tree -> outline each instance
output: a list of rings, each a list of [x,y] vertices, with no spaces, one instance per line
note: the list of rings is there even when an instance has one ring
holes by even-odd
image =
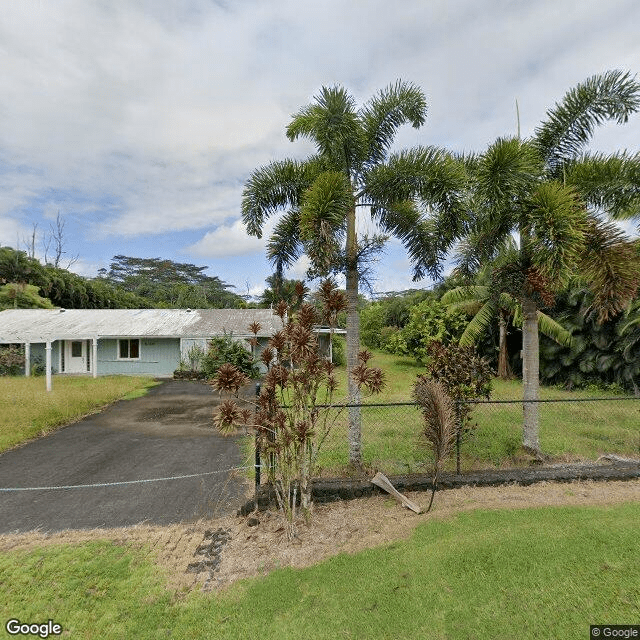
[[[268,256],[279,274],[305,252],[312,262],[311,276],[342,272],[346,280],[347,308],[347,359],[349,399],[356,405],[359,398],[358,387],[351,374],[358,365],[359,341],[358,297],[359,283],[366,270],[365,265],[389,234],[403,241],[413,265],[415,279],[440,273],[440,261],[461,228],[463,211],[458,197],[464,185],[464,169],[443,151],[432,147],[419,147],[406,151],[389,153],[398,128],[405,123],[417,128],[424,124],[427,107],[423,92],[412,84],[399,81],[381,91],[358,110],[353,97],[342,86],[323,87],[312,103],[299,110],[293,117],[286,132],[290,141],[305,137],[314,143],[317,153],[302,161],[288,159],[273,162],[254,171],[245,185],[242,203],[243,220],[250,235],[261,237],[265,220],[278,212],[283,212],[268,243]],[[361,464],[360,410],[351,407],[349,422],[349,455],[352,465]],[[383,234],[359,240],[356,233],[356,210],[367,211]]]
[[[147,298],[153,306],[180,308],[237,308],[244,302],[241,297],[227,290],[232,287],[215,276],[208,276],[204,272],[208,267],[195,265],[188,263],[179,263],[159,258],[139,258],[121,255],[115,255],[108,271],[102,268],[99,272],[100,279],[137,295]]]
[[[61,268],[61,261],[63,256],[67,253],[65,249],[66,241],[64,231],[66,222],[60,215],[58,210],[56,217],[55,226],[50,222],[50,235],[43,238],[45,264],[50,264],[56,268]],[[69,259],[65,268],[68,269],[78,260],[78,253],[75,256]],[[48,253],[53,242],[53,262],[49,261]],[[32,248],[34,243],[36,226],[34,224],[32,240]]]
[[[0,284],[11,283],[26,283],[41,287],[45,286],[47,281],[44,268],[37,259],[29,257],[24,251],[16,250],[10,247],[0,247]]]
[[[12,308],[28,309],[35,308],[52,309],[54,307],[50,300],[39,295],[39,290],[37,286],[24,283],[10,283],[0,286],[0,310]]]
[[[410,318],[407,324],[399,331],[390,336],[385,345],[385,351],[399,355],[410,356],[416,359],[419,364],[424,364],[429,358],[429,349],[432,342],[439,342],[447,345],[453,342],[457,342],[462,334],[466,325],[466,316],[462,311],[449,308],[435,298],[427,299],[413,307],[410,311]]]
[[[299,307],[302,303],[309,290],[300,280],[280,278],[278,273],[270,275],[266,279],[267,287],[261,296],[259,302],[259,306],[265,308],[274,307],[283,299],[290,307],[295,308]],[[303,296],[299,296],[296,290],[298,286],[303,286]]]
[[[571,277],[578,274],[593,292],[592,304],[601,322],[623,310],[634,295],[638,284],[638,265],[633,246],[615,226],[603,220],[603,214],[616,215],[638,209],[638,189],[640,183],[636,157],[623,154],[608,156],[583,152],[596,126],[606,121],[625,122],[640,105],[640,85],[626,73],[612,71],[591,78],[571,89],[555,107],[547,112],[547,119],[536,129],[532,139],[500,138],[479,157],[465,159],[471,173],[473,218],[458,267],[471,273],[480,264],[491,263],[509,235],[518,234],[518,250],[512,260],[494,270],[493,291],[507,292],[517,298],[521,306],[523,319],[523,380],[524,394],[523,447],[537,455],[541,454],[538,427],[539,373],[538,338],[538,309],[553,304],[553,295],[567,285]]]
[[[517,298],[508,292],[495,289],[492,279],[492,270],[483,268],[476,277],[476,284],[458,287],[445,292],[440,301],[453,309],[465,312],[473,316],[459,340],[460,346],[470,346],[478,342],[494,320],[498,317],[499,331],[498,362],[497,374],[500,379],[508,379],[512,377],[507,348],[507,330],[510,317],[517,326],[522,325],[522,310]],[[539,331],[561,345],[569,346],[571,342],[571,333],[549,316],[538,309],[537,314]],[[513,238],[508,238],[508,244],[499,256],[498,261],[508,262],[517,250]]]

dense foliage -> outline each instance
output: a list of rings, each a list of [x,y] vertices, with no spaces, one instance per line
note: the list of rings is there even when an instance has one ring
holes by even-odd
[[[0,286],[0,310],[12,308],[18,309],[41,308],[54,308],[50,300],[39,295],[39,290],[37,286],[24,283],[9,283],[4,285]]]
[[[89,279],[50,264],[44,265],[24,252],[8,247],[0,247],[0,308],[47,308],[49,300],[52,306],[72,309],[133,308],[239,308],[247,305],[242,297],[229,291],[230,286],[218,278],[204,275],[205,267],[173,262],[169,260],[132,258],[124,256],[115,256],[109,271],[103,269],[97,278]]]
[[[16,345],[0,345],[0,376],[15,376],[24,373],[25,359],[24,349]]]
[[[434,341],[447,345],[458,341],[467,326],[467,317],[462,311],[449,309],[446,305],[435,299],[428,299],[411,308],[408,323],[400,330],[392,334],[386,341],[385,350],[398,355],[410,356],[414,358],[420,363],[426,362],[429,357],[429,345]]]
[[[245,306],[244,298],[228,290],[232,287],[215,276],[209,276],[204,273],[208,267],[185,263],[179,263],[159,258],[139,258],[121,255],[115,255],[108,269],[100,269],[99,280],[146,299],[152,307],[179,308],[237,308]]]
[[[91,280],[53,265],[42,265],[37,259],[29,257],[25,252],[8,247],[0,247],[0,285],[9,285],[0,303],[3,307],[46,308],[47,304],[40,299],[48,299],[52,306],[67,308],[144,308],[151,306],[148,301],[98,279]],[[16,287],[23,292],[17,304],[11,292]],[[10,303],[6,304],[6,295],[10,296]],[[35,291],[28,286],[37,287]],[[29,296],[33,304],[29,304]]]
[[[395,294],[386,296],[364,307],[360,312],[360,323],[361,341],[367,348],[385,349],[389,338],[409,322],[411,308],[433,295],[430,291],[421,290],[408,292],[404,294]]]
[[[547,384],[558,384],[570,389],[591,386],[617,386],[635,394],[640,393],[639,383],[640,367],[640,299],[635,299],[625,314],[599,324],[596,315],[591,309],[592,297],[589,291],[577,286],[557,298],[554,312],[561,323],[572,331],[572,347],[563,347],[545,338],[540,341],[540,379]]]
[[[248,348],[248,343],[235,340],[230,334],[225,336],[212,338],[208,344],[208,349],[201,361],[201,368],[204,373],[205,377],[209,379],[214,378],[221,366],[227,363],[232,365],[249,378],[258,378],[259,371],[254,357]]]

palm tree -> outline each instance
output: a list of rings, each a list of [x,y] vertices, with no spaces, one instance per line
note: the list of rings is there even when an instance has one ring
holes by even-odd
[[[500,138],[479,157],[465,159],[470,169],[475,213],[460,264],[462,270],[473,271],[475,265],[491,262],[510,234],[519,235],[519,249],[513,259],[496,270],[494,289],[512,294],[520,302],[523,319],[523,447],[540,455],[538,427],[539,372],[538,341],[538,312],[540,307],[552,305],[554,293],[565,287],[572,275],[579,274],[593,292],[593,306],[601,322],[620,312],[632,298],[638,286],[638,265],[633,247],[617,227],[603,220],[603,214],[619,215],[637,206],[640,183],[637,157],[623,153],[610,156],[583,152],[596,126],[606,121],[625,122],[640,105],[640,85],[626,73],[612,71],[591,78],[571,89],[555,107],[547,112],[547,119],[536,129],[532,139]]]
[[[443,303],[448,305],[452,308],[461,310],[473,316],[459,340],[459,345],[464,346],[476,344],[497,316],[499,327],[498,377],[502,379],[511,379],[512,375],[508,360],[507,341],[507,329],[510,316],[516,326],[522,323],[522,313],[520,305],[517,299],[509,293],[503,292],[493,297],[491,287],[486,285],[471,285],[456,288],[445,293],[441,299]],[[537,314],[539,331],[562,346],[571,346],[571,333],[548,315],[538,309]]]
[[[421,147],[391,154],[390,149],[398,128],[405,123],[417,128],[424,124],[427,108],[423,91],[411,84],[399,81],[381,91],[360,108],[343,87],[323,87],[312,103],[302,108],[293,116],[286,133],[290,141],[305,137],[315,144],[316,153],[302,161],[289,159],[273,162],[254,171],[245,185],[242,204],[243,220],[249,234],[260,237],[265,220],[278,212],[282,213],[268,244],[268,256],[279,275],[304,252],[310,257],[314,274],[343,273],[346,279],[347,307],[347,369],[349,373],[356,367],[359,348],[358,288],[367,254],[381,247],[384,236],[393,235],[402,241],[413,264],[414,279],[439,275],[441,260],[461,229],[463,211],[460,198],[465,178],[464,169],[441,149]],[[361,440],[359,410],[351,408],[349,422],[349,457],[352,464],[361,464]],[[363,242],[357,242],[356,210],[368,212],[383,234]],[[357,404],[359,396],[356,384],[348,374],[348,390],[351,403]]]
[[[522,325],[522,310],[517,298],[507,291],[499,290],[500,282],[495,282],[493,276],[495,268],[513,261],[517,256],[518,249],[514,239],[509,235],[492,265],[484,265],[475,277],[475,284],[456,287],[445,292],[440,301],[454,309],[458,309],[473,316],[459,340],[461,346],[476,344],[497,316],[499,329],[498,378],[509,379],[513,377],[508,358],[507,343],[507,331],[509,319],[517,326]],[[571,346],[571,333],[548,315],[538,309],[537,314],[539,331],[562,346]]]

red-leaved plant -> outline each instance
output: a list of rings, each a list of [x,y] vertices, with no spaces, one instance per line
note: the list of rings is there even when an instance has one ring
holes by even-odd
[[[267,369],[259,396],[253,410],[240,408],[237,403],[239,390],[249,380],[232,365],[221,367],[212,383],[217,390],[235,398],[224,400],[214,415],[214,421],[221,433],[232,433],[238,425],[255,429],[258,435],[257,442],[265,459],[271,461],[267,468],[267,477],[274,489],[279,508],[284,516],[287,535],[290,539],[296,535],[296,524],[299,506],[306,520],[310,519],[312,508],[311,480],[316,471],[319,451],[346,405],[346,400],[336,400],[335,395],[338,385],[334,365],[320,353],[317,335],[313,329],[321,319],[333,326],[338,313],[346,307],[346,296],[330,281],[324,281],[319,289],[323,307],[322,319],[318,317],[312,305],[302,304],[294,315],[289,315],[290,307],[282,301],[275,311],[282,321],[283,328],[274,335],[259,357]],[[380,369],[369,367],[367,363],[371,356],[365,350],[359,354],[360,362],[352,374],[360,389],[370,393],[379,393],[384,385],[384,376]]]

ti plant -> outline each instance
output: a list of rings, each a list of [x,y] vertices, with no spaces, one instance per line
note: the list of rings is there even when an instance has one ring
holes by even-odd
[[[285,518],[287,537],[291,539],[296,536],[296,524],[299,507],[308,523],[312,509],[311,479],[316,471],[319,451],[344,408],[346,401],[335,399],[338,384],[334,365],[321,355],[314,328],[320,319],[312,305],[302,304],[294,315],[289,315],[290,307],[282,301],[275,310],[284,327],[273,336],[259,358],[268,369],[259,396],[253,410],[240,408],[235,399],[230,398],[221,403],[213,419],[221,433],[230,433],[238,426],[252,427],[258,433],[257,443],[268,462],[267,477],[275,492],[278,506]],[[369,353],[364,351],[359,354],[359,362],[352,372],[352,377],[359,388],[370,393],[379,393],[385,384],[382,370],[368,367]],[[237,397],[241,387],[248,382],[247,378],[232,365],[224,365],[211,383],[218,391]],[[330,282],[326,282],[319,288],[323,306],[323,319],[332,322],[346,306],[345,295]]]
[[[440,472],[453,447],[458,429],[458,419],[454,401],[447,392],[443,383],[420,375],[414,386],[413,397],[422,409],[424,424],[422,432],[430,446],[434,457],[434,464],[432,482],[432,491],[427,513],[431,509],[437,487]]]

